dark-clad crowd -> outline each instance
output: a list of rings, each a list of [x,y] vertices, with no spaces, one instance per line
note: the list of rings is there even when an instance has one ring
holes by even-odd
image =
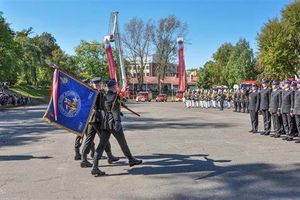
[[[269,86],[269,80],[262,80],[262,88],[258,92],[258,85],[253,83],[249,98],[249,106],[252,128],[250,132],[254,133],[258,133],[258,115],[260,111],[261,115],[262,113],[264,130],[261,134],[264,135],[270,135],[271,132],[271,121],[273,121],[273,127],[275,134],[271,134],[272,137],[279,138],[284,135],[283,139],[289,141],[293,141],[300,131],[300,81],[294,82],[289,80],[285,80],[283,84],[277,81],[272,81],[272,90]],[[300,138],[295,142],[300,144]]]
[[[19,94],[13,93],[9,91],[8,90],[8,86],[3,83],[0,83],[0,107],[3,106],[13,106],[22,105],[26,105],[31,103],[31,99],[29,97],[23,96]]]
[[[183,101],[186,108],[216,108],[222,110],[225,108],[233,108],[235,112],[250,113],[251,127],[253,128],[248,132],[258,133],[259,115],[261,113],[263,120],[263,130],[260,134],[277,138],[283,137],[284,140],[293,141],[300,131],[300,80],[296,81],[286,80],[282,82],[274,80],[272,83],[272,88],[270,87],[269,80],[263,79],[261,86],[256,83],[231,90],[224,88],[206,90],[202,89],[196,90],[189,90],[185,92]],[[273,132],[276,134],[271,134],[272,124],[273,126]],[[300,138],[295,142],[300,144]]]

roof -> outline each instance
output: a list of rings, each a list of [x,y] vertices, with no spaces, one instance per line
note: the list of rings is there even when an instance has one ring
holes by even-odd
[[[165,77],[165,79],[161,81],[163,82],[161,83],[168,84],[178,85],[179,81],[179,78],[177,77]],[[158,77],[154,76],[156,77],[145,76],[144,79],[144,84],[154,84],[152,85],[158,84]],[[187,77],[187,84],[190,85],[196,85],[197,81],[198,81],[198,77],[193,77],[191,80],[190,77]],[[138,84],[138,79],[136,78],[129,78],[128,83],[129,84]]]

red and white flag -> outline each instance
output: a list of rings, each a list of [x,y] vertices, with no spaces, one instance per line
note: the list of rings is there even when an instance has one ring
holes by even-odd
[[[184,49],[183,40],[179,40],[178,43],[178,76],[179,80],[178,91],[183,92],[186,90],[185,79],[185,66]]]
[[[106,41],[106,54],[109,67],[109,71],[110,79],[114,79],[117,83],[117,72],[115,63],[113,54],[111,45],[110,45],[109,41]]]
[[[54,72],[53,76],[52,91],[52,98],[54,109],[54,117],[56,122],[57,120],[57,111],[58,105],[57,101],[58,97],[57,98],[58,94],[58,89],[59,75],[59,71],[57,67],[56,66]]]

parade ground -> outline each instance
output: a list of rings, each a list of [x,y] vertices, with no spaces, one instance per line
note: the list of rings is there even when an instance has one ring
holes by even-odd
[[[90,168],[80,168],[79,161],[74,161],[74,144],[75,136],[48,124],[41,120],[47,105],[41,105],[29,107],[19,107],[0,111],[0,199],[135,199],[139,200],[148,199],[243,199],[300,199],[300,163],[299,159],[300,145],[295,143],[256,134],[248,133],[250,129],[249,114],[235,113],[228,109],[222,112],[216,109],[184,108],[182,103],[153,103],[129,104],[129,107],[141,114],[141,118],[124,111],[124,126],[126,137],[132,152],[136,157],[145,161],[142,165],[130,168],[115,139],[111,136],[112,150],[114,155],[121,157],[120,161],[109,166],[105,158],[100,161],[100,169],[104,171],[109,175],[102,177],[95,177],[90,174]],[[262,120],[260,115],[259,131],[262,129]]]

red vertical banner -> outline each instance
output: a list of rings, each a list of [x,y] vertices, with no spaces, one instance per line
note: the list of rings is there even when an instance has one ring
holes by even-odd
[[[117,72],[115,63],[113,54],[111,45],[110,45],[109,41],[106,41],[106,54],[109,67],[109,71],[110,79],[113,79],[117,81]]]
[[[186,90],[185,83],[185,65],[184,50],[183,39],[179,39],[177,40],[178,44],[178,76],[179,80],[178,91],[180,92],[184,92]]]
[[[57,121],[57,112],[58,104],[57,106],[58,93],[58,89],[59,75],[59,71],[57,67],[56,66],[53,74],[52,92],[52,98],[54,110],[54,120]]]

